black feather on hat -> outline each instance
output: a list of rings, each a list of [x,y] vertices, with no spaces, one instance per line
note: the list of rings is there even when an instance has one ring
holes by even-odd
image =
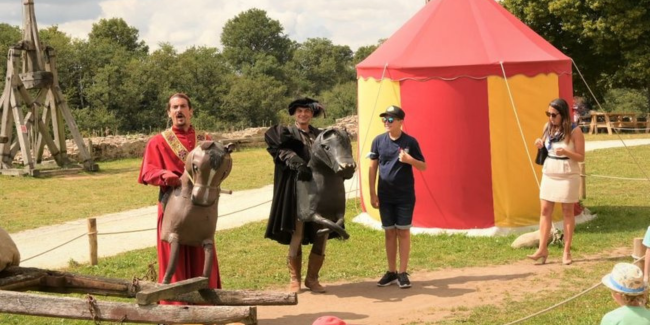
[[[300,107],[305,108],[310,108],[313,113],[313,117],[318,117],[322,111],[324,114],[324,107],[317,101],[311,98],[305,97],[306,98],[297,99],[289,104],[288,109],[290,115],[294,115],[296,108]]]

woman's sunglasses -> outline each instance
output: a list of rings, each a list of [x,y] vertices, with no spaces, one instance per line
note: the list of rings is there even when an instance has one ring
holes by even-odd
[[[546,113],[545,111],[546,116],[549,117],[555,118],[556,117],[561,114],[555,113],[551,113],[547,111]]]
[[[382,117],[382,122],[386,123],[387,121],[390,125],[391,124],[396,120],[392,117]]]

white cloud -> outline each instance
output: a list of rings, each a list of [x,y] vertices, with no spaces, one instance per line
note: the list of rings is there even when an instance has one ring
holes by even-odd
[[[298,42],[302,42],[309,38],[321,37],[330,39],[336,45],[347,45],[354,50],[361,46],[376,44],[378,40],[389,37],[405,22],[424,6],[424,1],[408,0],[381,0],[377,1],[365,0],[315,0],[311,1],[285,0],[260,0],[256,1],[230,0],[197,0],[189,1],[167,0],[107,0],[97,1],[63,0],[59,1],[35,0],[37,18],[40,28],[57,24],[61,30],[76,38],[86,38],[93,24],[102,18],[121,18],[140,31],[140,37],[154,50],[162,42],[172,43],[180,52],[193,45],[200,46],[221,47],[219,38],[223,27],[228,20],[249,9],[256,8],[264,10],[270,18],[280,22],[289,38]],[[22,2],[14,0],[0,0],[0,21],[12,24],[20,24],[22,7]]]

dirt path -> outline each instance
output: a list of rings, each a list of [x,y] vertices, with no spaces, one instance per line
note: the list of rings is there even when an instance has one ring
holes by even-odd
[[[558,277],[548,275],[575,268],[583,268],[607,258],[624,256],[630,248],[622,248],[599,256],[576,260],[571,266],[564,266],[559,261],[560,257],[551,257],[546,265],[535,265],[531,260],[523,260],[511,265],[449,269],[432,272],[413,272],[410,277],[413,285],[411,289],[400,289],[395,285],[381,288],[376,286],[377,279],[369,279],[353,283],[325,283],[328,291],[324,294],[313,294],[305,290],[299,294],[297,306],[258,306],[259,325],[309,325],[317,318],[324,315],[338,316],[349,324],[397,325],[412,322],[435,322],[477,307],[487,305],[499,305],[508,300],[520,300],[527,295],[539,292],[541,288],[552,290],[558,289],[561,281]]]

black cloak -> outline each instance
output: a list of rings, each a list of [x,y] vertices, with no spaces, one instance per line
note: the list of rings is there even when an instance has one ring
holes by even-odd
[[[298,155],[307,163],[309,162],[311,148],[302,143],[299,129],[295,126],[285,126],[277,125],[270,128],[265,134],[265,140],[268,146],[267,150],[273,158],[275,167],[274,176],[273,198],[268,222],[265,237],[276,241],[282,244],[289,245],[294,231],[297,218],[297,208],[296,191],[297,171],[290,169],[286,162],[291,156]],[[317,235],[316,231],[321,227],[313,222],[304,222],[302,245],[313,243]],[[319,129],[310,126],[310,132],[316,136],[320,133]],[[330,232],[330,239],[338,237],[335,232]]]

